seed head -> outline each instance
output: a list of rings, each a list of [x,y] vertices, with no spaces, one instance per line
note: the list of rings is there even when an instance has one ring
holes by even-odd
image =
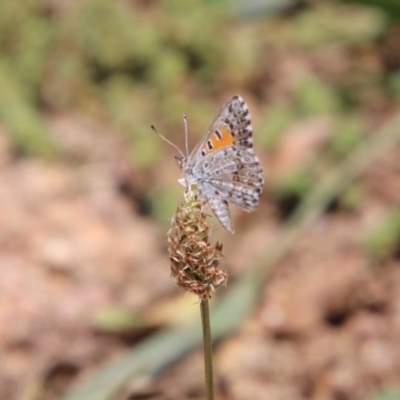
[[[209,239],[211,229],[206,221],[207,215],[203,212],[201,204],[192,196],[187,196],[186,201],[181,203],[172,219],[171,227],[168,233],[168,248],[171,264],[171,274],[177,281],[178,286],[187,292],[191,292],[199,296],[200,300],[208,300],[211,296],[211,292],[221,286],[226,284],[228,276],[226,272],[218,266],[222,258],[222,244],[217,242],[215,245],[210,244]]]

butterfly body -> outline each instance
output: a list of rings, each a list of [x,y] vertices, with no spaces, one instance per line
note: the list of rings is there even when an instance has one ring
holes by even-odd
[[[207,202],[221,224],[233,234],[234,230],[228,204],[232,203],[247,211],[254,211],[258,204],[264,181],[263,171],[260,163],[253,149],[253,144],[251,120],[247,105],[240,96],[233,96],[225,105],[217,116],[204,139],[200,141],[188,157],[177,157],[179,166],[183,172],[186,188],[190,188],[195,183],[200,197]]]

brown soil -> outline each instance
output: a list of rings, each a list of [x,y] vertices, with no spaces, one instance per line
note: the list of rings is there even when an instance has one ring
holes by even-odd
[[[122,354],[146,332],[133,332],[128,336],[102,331],[93,317],[109,306],[118,306],[139,316],[178,294],[169,272],[165,230],[147,216],[139,213],[139,206],[120,189],[125,182],[143,184],[130,167],[121,145],[106,137],[93,151],[89,144],[85,152],[86,164],[75,168],[38,161],[15,158],[4,133],[0,132],[0,266],[0,340],[3,361],[0,365],[0,399],[56,399],[73,384],[86,377],[106,362]],[[360,179],[366,194],[356,211],[331,210],[308,229],[279,264],[265,283],[256,309],[237,333],[219,343],[216,349],[215,371],[219,399],[361,400],[380,388],[400,383],[400,263],[397,254],[390,254],[374,267],[362,244],[363,235],[378,222],[387,209],[400,204],[400,148],[396,147],[372,163]],[[283,226],[277,206],[266,191],[256,216],[234,211],[237,234],[232,236],[217,229],[216,234],[225,244],[226,267],[234,280],[246,274],[251,266],[258,262]],[[204,399],[201,351],[190,354],[166,371],[141,394],[129,398]],[[77,157],[74,142],[78,136],[92,144],[91,129],[69,119],[54,118],[51,122],[55,133],[63,137],[66,151]],[[294,164],[287,159],[290,149],[278,149],[284,160],[271,159],[271,169]]]

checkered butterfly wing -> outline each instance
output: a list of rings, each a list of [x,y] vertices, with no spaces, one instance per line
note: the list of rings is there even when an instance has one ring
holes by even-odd
[[[261,165],[253,150],[253,142],[251,121],[247,105],[240,96],[235,96],[228,101],[217,116],[204,139],[198,144],[183,167],[183,171],[187,180],[195,180],[199,186],[199,192],[209,204],[214,213],[224,227],[231,232],[234,232],[233,226],[229,210],[228,203],[233,203],[247,211],[253,211],[257,205],[264,181]]]

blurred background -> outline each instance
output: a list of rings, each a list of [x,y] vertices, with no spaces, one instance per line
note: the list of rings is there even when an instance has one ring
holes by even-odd
[[[0,398],[9,400],[100,399],[99,395],[78,395],[72,389],[92,379],[98,371],[165,327],[179,327],[198,314],[196,299],[180,294],[169,274],[166,231],[184,189],[176,181],[182,176],[173,157],[177,152],[149,129],[152,124],[166,137],[184,149],[183,114],[188,116],[190,149],[203,135],[228,97],[239,94],[248,102],[253,122],[255,147],[267,177],[259,208],[253,215],[232,208],[236,234],[225,233],[212,216],[215,238],[224,243],[225,266],[232,286],[256,270],[270,271],[262,286],[253,287],[257,300],[239,326],[215,347],[216,386],[219,399],[330,400],[399,399],[400,379],[400,2],[396,0],[250,0],[181,1],[171,0],[1,0],[0,11]],[[111,389],[110,399],[204,399],[201,351],[194,350],[140,385],[126,384],[123,391]]]

